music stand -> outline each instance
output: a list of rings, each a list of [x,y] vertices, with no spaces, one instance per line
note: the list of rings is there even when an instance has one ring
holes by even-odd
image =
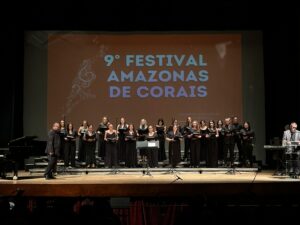
[[[146,159],[143,159],[142,164],[144,169],[145,167],[146,169],[147,170],[143,169],[142,174],[144,176],[151,176],[152,178],[152,174],[150,172],[150,168],[147,156],[146,155]]]
[[[119,167],[113,167],[109,173],[107,174],[110,175],[121,174],[125,174],[120,170],[117,168]]]
[[[152,178],[152,174],[150,173],[150,169],[149,164],[147,158],[145,161],[145,165],[144,163],[143,166],[146,166],[146,170],[143,170],[142,172],[144,177],[145,176],[151,176]]]
[[[163,174],[173,174],[177,179],[178,180],[183,180],[178,174],[181,172],[178,172],[175,168],[171,166],[168,170],[169,171],[167,171]]]
[[[146,148],[146,149],[149,148],[159,148],[159,141],[137,141],[137,149]],[[146,155],[146,160],[142,160],[143,168],[145,168],[147,169],[142,171],[143,175],[143,176],[148,175],[148,176],[152,176],[150,172],[150,169],[148,157]]]
[[[233,162],[231,166],[227,172],[224,174],[228,174],[235,175],[237,173],[241,174],[241,172],[240,171],[236,169],[235,163]]]
[[[171,182],[172,183],[176,182],[178,180],[183,180],[181,177],[176,174],[174,174],[174,175],[176,179]]]
[[[285,145],[286,149],[285,154],[285,175],[290,177],[296,179],[299,177],[299,156],[295,159],[293,159],[293,155],[298,154],[295,150],[299,145],[299,142],[297,141],[291,141],[291,143],[287,145]],[[292,172],[288,171],[288,167],[290,164],[290,169],[292,169]],[[287,159],[287,155],[289,155],[289,159]],[[298,172],[295,171],[298,170]],[[295,165],[296,162],[296,167]]]
[[[273,175],[277,176],[286,176],[288,173],[287,169],[288,167],[286,157],[286,147],[282,146],[277,146],[276,148],[281,150],[282,148],[283,150],[281,153],[278,149],[277,152],[275,153],[276,159],[276,170]],[[282,161],[284,160],[285,158],[285,162]],[[284,159],[282,158],[284,157]]]
[[[177,174],[181,172],[178,172],[175,168],[171,167],[170,169],[169,167],[169,170],[163,174],[173,174],[175,177],[176,178],[173,182],[177,181],[178,180],[184,180]]]

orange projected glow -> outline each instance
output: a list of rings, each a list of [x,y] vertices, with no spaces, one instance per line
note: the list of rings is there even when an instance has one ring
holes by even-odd
[[[84,119],[96,125],[100,122],[102,116],[108,116],[113,123],[121,117],[125,117],[127,121],[137,124],[141,118],[146,118],[151,125],[156,122],[158,118],[164,118],[167,123],[171,123],[171,118],[175,118],[183,123],[188,115],[195,119],[216,120],[235,115],[242,118],[242,98],[241,53],[241,34],[130,34],[62,34],[48,35],[48,124],[65,117],[67,121],[71,121],[77,125]]]

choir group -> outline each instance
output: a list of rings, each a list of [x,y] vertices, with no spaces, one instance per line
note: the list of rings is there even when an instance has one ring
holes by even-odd
[[[234,149],[237,145],[238,153],[238,160],[242,166],[251,167],[253,162],[253,153],[254,132],[247,121],[240,125],[237,117],[227,118],[223,121],[219,119],[216,123],[212,119],[208,123],[203,120],[199,122],[188,117],[184,125],[180,126],[177,119],[173,119],[171,125],[167,127],[163,119],[158,119],[156,126],[148,125],[146,119],[141,119],[137,128],[131,123],[126,123],[125,118],[121,118],[116,127],[110,122],[107,117],[103,117],[101,122],[97,128],[90,124],[85,119],[77,131],[72,123],[65,124],[64,120],[60,121],[60,128],[59,133],[61,141],[60,147],[62,156],[66,167],[75,167],[76,149],[78,149],[78,161],[85,162],[86,168],[94,168],[97,166],[96,161],[96,155],[105,162],[105,166],[111,168],[120,166],[120,162],[125,162],[125,167],[139,167],[138,159],[148,163],[148,167],[158,167],[158,162],[168,160],[170,167],[176,167],[181,161],[185,161],[191,167],[200,167],[200,162],[204,161],[207,167],[217,167],[221,161],[223,165],[230,167],[234,161]],[[159,141],[159,147],[145,148],[137,148],[137,141]],[[166,142],[168,145],[168,158],[166,154]],[[184,155],[181,154],[181,146],[184,150]]]

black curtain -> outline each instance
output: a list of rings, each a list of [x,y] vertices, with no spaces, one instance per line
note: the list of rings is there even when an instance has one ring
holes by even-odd
[[[1,112],[0,147],[6,147],[9,141],[15,138],[17,138],[23,135],[23,62],[24,34],[23,30],[16,27],[12,25],[7,25],[1,33],[1,43],[0,41],[1,49],[1,83],[0,87],[1,99]]]
[[[299,101],[300,67],[300,19],[298,6],[285,4],[275,5],[265,7],[252,1],[240,3],[229,1],[217,4],[213,3],[202,4],[200,9],[188,3],[179,5],[175,3],[168,1],[159,5],[148,3],[148,5],[136,3],[128,8],[116,4],[107,10],[100,10],[96,7],[85,6],[88,13],[84,13],[85,9],[78,5],[50,5],[45,6],[44,4],[31,6],[19,13],[12,8],[10,17],[0,16],[2,26],[0,38],[1,53],[1,113],[0,146],[6,146],[9,140],[23,135],[23,72],[24,50],[24,30],[96,30],[121,31],[156,30],[160,31],[177,30],[189,31],[210,30],[263,30],[264,56],[266,119],[266,144],[271,137],[281,136],[284,126],[294,120],[300,123],[300,107]],[[18,13],[18,16],[14,17]]]
[[[270,138],[277,137],[282,138],[285,125],[294,121],[298,123],[298,129],[300,126],[300,62],[300,15],[290,11],[291,14],[286,16],[279,16],[270,18],[269,22],[263,33],[264,56],[265,92],[265,100],[266,106],[265,110],[266,114],[266,143],[269,143]]]

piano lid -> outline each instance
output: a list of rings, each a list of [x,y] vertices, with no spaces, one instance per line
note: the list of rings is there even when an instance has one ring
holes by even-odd
[[[12,146],[18,144],[18,145],[21,144],[25,144],[25,145],[29,142],[38,137],[36,136],[24,136],[14,139],[10,140],[10,143],[9,141],[8,146]]]

